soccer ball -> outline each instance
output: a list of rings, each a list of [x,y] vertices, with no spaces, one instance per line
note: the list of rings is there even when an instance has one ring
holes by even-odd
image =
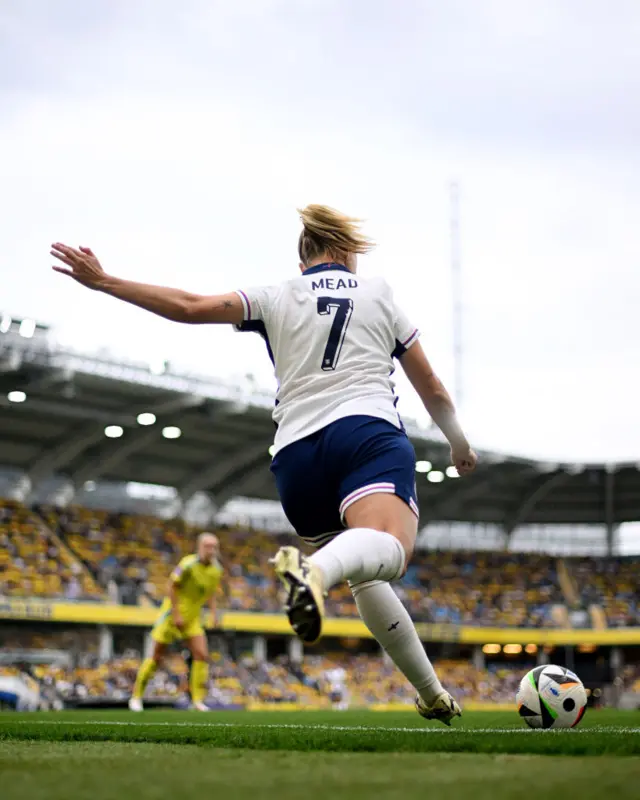
[[[576,674],[566,668],[554,665],[545,665],[534,668],[525,675],[520,684],[516,697],[518,713],[531,728],[543,729],[575,727],[583,717],[587,704],[587,696],[584,686]]]

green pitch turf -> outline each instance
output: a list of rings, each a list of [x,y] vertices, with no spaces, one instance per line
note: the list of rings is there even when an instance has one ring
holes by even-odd
[[[83,741],[103,741],[178,744],[192,744],[215,747],[264,750],[356,752],[451,752],[566,755],[640,755],[640,712],[598,711],[588,713],[576,730],[534,731],[527,728],[515,712],[468,712],[448,728],[437,722],[427,723],[414,713],[350,712],[213,712],[209,715],[191,712],[151,711],[138,714],[122,711],[72,711],[57,713],[27,714],[6,714],[0,717],[0,740]]]
[[[640,759],[619,757],[640,755],[640,713],[604,711],[588,714],[580,727],[572,731],[528,731],[514,713],[467,713],[452,729],[422,721],[412,713],[342,712],[216,712],[209,715],[186,712],[86,712],[0,715],[0,795],[3,800],[73,800],[77,798],[154,800],[224,793],[223,798],[252,798],[352,800],[361,797],[388,798],[471,797],[475,800],[506,800],[534,790],[537,799],[573,796],[586,800],[615,792],[616,800],[637,797],[640,784]]]

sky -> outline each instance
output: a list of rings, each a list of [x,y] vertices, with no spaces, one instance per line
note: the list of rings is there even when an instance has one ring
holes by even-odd
[[[2,234],[0,311],[49,323],[62,345],[145,361],[167,358],[178,368],[238,380],[251,373],[260,386],[275,387],[270,364],[258,337],[210,327],[181,327],[93,293],[50,271],[50,242],[90,245],[112,275],[210,293],[276,282],[297,274],[298,206],[320,201],[367,220],[366,230],[380,246],[359,264],[363,275],[384,275],[394,287],[396,299],[421,329],[426,351],[447,385],[454,377],[449,185],[458,184],[463,320],[460,416],[476,447],[560,461],[640,460],[637,394],[640,389],[640,223],[640,4],[633,0],[223,0],[4,0],[0,5],[0,215]],[[426,413],[400,375],[401,412],[426,423]]]

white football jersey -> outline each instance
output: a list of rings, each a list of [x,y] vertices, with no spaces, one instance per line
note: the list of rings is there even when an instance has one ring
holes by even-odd
[[[337,264],[323,264],[309,268],[300,276],[278,285],[237,291],[243,302],[245,322],[238,326],[238,330],[259,332],[263,337],[275,368],[278,390],[273,417],[276,427],[275,452],[345,416],[368,415],[386,420],[398,427],[402,425],[396,409],[397,400],[391,376],[394,370],[393,357],[398,357],[418,339],[419,331],[395,305],[391,289],[384,279],[362,277]]]

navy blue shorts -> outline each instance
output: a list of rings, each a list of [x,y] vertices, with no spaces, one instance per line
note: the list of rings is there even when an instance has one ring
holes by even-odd
[[[271,467],[285,514],[298,534],[311,543],[318,546],[324,544],[345,528],[343,518],[347,508],[362,497],[376,493],[392,493],[403,499],[418,517],[415,477],[415,451],[405,432],[387,421],[374,417],[359,415],[343,418],[308,436],[285,447],[275,455]]]

